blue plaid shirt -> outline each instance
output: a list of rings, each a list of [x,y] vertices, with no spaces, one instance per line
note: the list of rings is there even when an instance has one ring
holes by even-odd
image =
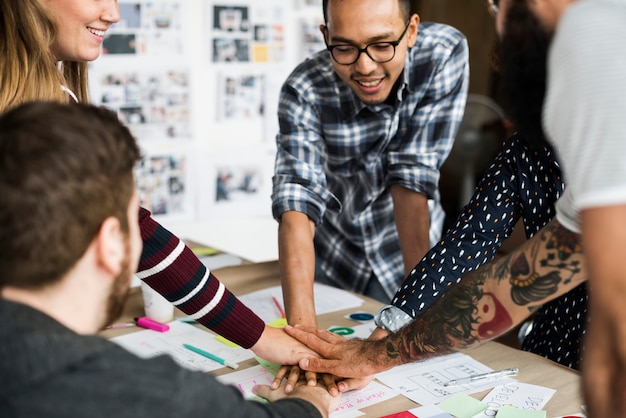
[[[415,46],[409,50],[394,104],[365,105],[334,72],[327,50],[321,51],[299,65],[288,78],[281,89],[278,114],[280,130],[278,135],[272,201],[273,216],[277,219],[286,211],[298,211],[306,214],[316,224],[315,247],[319,267],[339,287],[362,293],[373,273],[391,297],[404,278],[404,267],[394,218],[390,187],[397,184],[428,196],[431,220],[430,240],[432,245],[439,239],[444,217],[438,190],[439,169],[451,150],[464,110],[469,79],[468,48],[464,36],[454,28],[442,24],[424,23],[419,25],[419,34]]]

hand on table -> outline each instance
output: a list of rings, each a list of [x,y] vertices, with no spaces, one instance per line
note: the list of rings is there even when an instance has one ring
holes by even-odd
[[[331,332],[312,327],[298,326],[286,326],[285,331],[292,336],[319,354],[319,356],[305,358],[298,363],[301,369],[318,373],[325,373],[348,378],[362,378],[343,380],[337,384],[339,391],[345,391],[362,387],[371,381],[375,373],[391,368],[396,365],[387,360],[383,341],[374,339],[365,341],[347,339]]]
[[[264,330],[261,336],[257,342],[251,349],[257,356],[272,363],[290,365],[297,365],[302,358],[317,357],[317,353],[312,350],[294,338],[287,334],[283,328],[276,328],[266,325]]]
[[[274,389],[267,385],[256,385],[252,390],[256,395],[273,402],[285,398],[291,397],[303,399],[313,404],[320,412],[326,418],[331,411],[335,410],[339,405],[340,397],[334,397],[330,395],[326,388],[318,384],[311,386],[307,385],[304,380],[299,380],[295,385],[293,389],[288,393],[281,387]]]

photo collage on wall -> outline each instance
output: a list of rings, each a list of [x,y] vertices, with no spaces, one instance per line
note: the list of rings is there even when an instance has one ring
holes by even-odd
[[[256,2],[245,5],[224,4],[216,3],[208,12],[213,16],[207,21],[212,21],[211,35],[212,41],[212,62],[217,63],[241,62],[248,63],[280,63],[285,61],[285,15],[284,6],[277,2]]]
[[[135,173],[143,204],[159,219],[189,219],[236,214],[271,216],[271,181],[275,148],[274,138],[278,130],[276,115],[280,85],[300,60],[323,47],[319,26],[321,22],[321,0],[118,0],[121,19],[108,30],[103,41],[102,57],[90,64],[91,101],[114,109],[139,142],[144,158]]]
[[[137,167],[135,175],[142,204],[156,216],[169,216],[187,218],[194,216],[195,210],[192,204],[189,185],[192,181],[188,167],[188,157],[183,146],[177,145],[175,155],[171,151],[171,142],[192,144],[191,95],[191,86],[189,65],[188,34],[185,28],[185,2],[178,0],[120,0],[119,5],[121,19],[108,30],[103,43],[102,56],[91,64],[90,72],[92,101],[117,111],[119,117],[129,128],[140,144],[144,158]]]

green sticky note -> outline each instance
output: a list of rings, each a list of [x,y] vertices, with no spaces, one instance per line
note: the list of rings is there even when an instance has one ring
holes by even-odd
[[[528,410],[520,409],[510,405],[503,405],[497,412],[496,418],[546,418],[546,411],[540,410]]]
[[[275,376],[281,366],[281,365],[270,362],[261,358],[257,356],[255,356],[255,358],[262,367],[264,368],[274,376]]]
[[[474,398],[462,393],[456,393],[438,404],[439,407],[448,413],[458,418],[470,418],[482,412],[487,409],[488,405]]]

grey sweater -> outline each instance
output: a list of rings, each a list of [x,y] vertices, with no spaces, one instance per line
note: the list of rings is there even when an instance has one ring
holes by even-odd
[[[149,359],[141,359],[99,336],[83,336],[75,333],[48,316],[27,306],[0,299],[0,417],[88,417],[93,418],[150,417],[229,417],[320,417],[319,411],[308,402],[298,399],[287,399],[267,404],[244,400],[236,388],[223,385],[210,375],[181,368],[168,355]]]

